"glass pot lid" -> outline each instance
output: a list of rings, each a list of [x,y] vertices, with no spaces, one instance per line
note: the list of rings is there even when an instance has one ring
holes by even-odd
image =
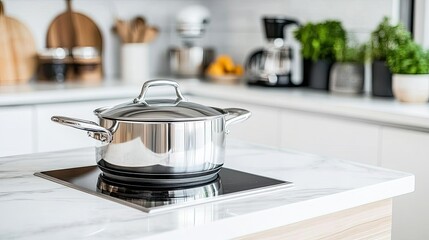
[[[219,117],[227,113],[224,110],[203,105],[186,101],[179,89],[179,84],[173,81],[161,79],[163,80],[151,80],[144,83],[140,95],[131,102],[118,105],[111,108],[104,108],[95,110],[95,114],[100,117],[105,119],[114,120],[138,122],[173,122],[190,121],[205,120]],[[175,100],[167,99],[160,99],[146,100],[145,97],[149,88],[156,86],[174,86],[177,98]]]

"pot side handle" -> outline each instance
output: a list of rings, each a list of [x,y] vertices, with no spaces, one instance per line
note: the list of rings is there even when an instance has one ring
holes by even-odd
[[[52,121],[60,124],[78,129],[87,131],[88,136],[89,136],[104,143],[110,143],[113,139],[112,133],[107,129],[100,126],[94,122],[80,119],[72,118],[61,116],[52,116],[51,119]]]
[[[228,126],[234,124],[239,123],[246,120],[251,116],[251,112],[247,110],[238,108],[224,108],[226,109],[222,109],[228,114],[227,117],[232,116],[231,118],[227,119],[226,118],[225,127],[226,128],[230,127]]]

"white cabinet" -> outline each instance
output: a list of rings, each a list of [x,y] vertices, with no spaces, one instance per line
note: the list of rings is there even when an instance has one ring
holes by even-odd
[[[60,150],[84,147],[95,146],[95,140],[86,136],[86,132],[61,125],[55,123],[50,120],[53,115],[57,115],[83,119],[98,122],[97,118],[92,111],[99,107],[116,105],[128,100],[91,101],[85,102],[64,103],[40,105],[35,106],[36,112],[36,119],[37,124],[36,127],[37,131],[36,144],[36,151],[39,152],[56,151]]]
[[[221,100],[194,96],[188,96],[187,98],[191,101],[210,106],[224,108],[229,108],[236,107],[246,109],[252,112],[252,116],[244,122],[239,123],[230,127],[230,133],[228,137],[229,138],[239,139],[244,141],[276,147],[279,147],[280,137],[278,130],[280,127],[279,121],[280,115],[280,110],[273,108],[242,103]]]
[[[281,113],[281,119],[280,123],[281,127],[281,147],[295,149],[301,151],[348,160],[355,161],[368,164],[377,165],[378,161],[378,148],[380,127],[376,125],[372,125],[349,120],[345,120],[332,117],[294,111],[286,110]]]
[[[31,153],[34,151],[34,147],[33,142],[35,134],[34,129],[35,124],[33,118],[33,107],[0,107],[0,156],[16,155],[21,154]]]
[[[427,225],[429,221],[429,209],[428,205],[429,201],[429,133],[412,131],[408,130],[393,128],[383,127],[382,131],[381,152],[381,163],[382,167],[413,173],[415,176],[416,187],[415,192],[394,198],[393,211],[393,231],[392,235],[394,240],[411,239],[429,239],[429,231]]]

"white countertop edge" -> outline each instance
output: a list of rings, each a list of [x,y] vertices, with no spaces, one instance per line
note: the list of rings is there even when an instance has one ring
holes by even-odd
[[[356,189],[327,196],[299,202],[248,214],[232,217],[214,222],[209,224],[191,228],[181,229],[143,238],[152,240],[171,239],[202,239],[206,240],[229,239],[263,231],[286,225],[291,224],[325,215],[344,210],[375,202],[406,194],[414,191],[415,178],[413,175],[363,188]]]
[[[0,95],[0,106],[9,107],[24,105],[43,104],[53,104],[66,102],[95,101],[102,100],[107,98],[111,99],[124,98],[128,98],[133,95],[137,96],[138,94],[135,89],[126,87],[110,87],[102,88],[74,89],[70,89],[63,91],[58,90],[57,92],[53,91],[41,91],[28,94],[4,95]],[[109,88],[109,90],[105,90]]]
[[[196,96],[222,100],[226,100],[275,108],[305,112],[313,114],[321,114],[367,122],[373,122],[384,125],[427,131],[429,132],[429,104],[402,104],[393,99],[375,98],[367,96],[337,95],[326,92],[307,89],[291,89],[255,87],[249,87],[245,85],[220,85],[194,79],[176,79],[179,83],[183,93]],[[0,92],[0,107],[8,107],[39,104],[52,104],[66,102],[93,101],[107,99],[132,99],[139,94],[141,85],[125,83],[114,79],[98,85],[87,85],[75,83],[61,85],[47,84],[33,84],[26,86],[18,86],[7,88]],[[160,90],[155,88],[150,92],[160,95],[165,93],[165,89]]]

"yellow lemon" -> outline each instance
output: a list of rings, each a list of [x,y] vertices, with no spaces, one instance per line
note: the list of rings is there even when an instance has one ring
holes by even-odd
[[[244,70],[242,66],[241,65],[237,65],[234,70],[234,74],[240,76],[242,76],[244,74]]]
[[[217,58],[216,63],[222,64],[221,65],[225,71],[226,72],[228,73],[234,71],[235,66],[233,61],[231,57],[227,55],[221,55]]]
[[[220,76],[224,74],[223,67],[219,64],[213,63],[215,64],[212,64],[208,67],[207,72],[210,75],[216,76]]]

